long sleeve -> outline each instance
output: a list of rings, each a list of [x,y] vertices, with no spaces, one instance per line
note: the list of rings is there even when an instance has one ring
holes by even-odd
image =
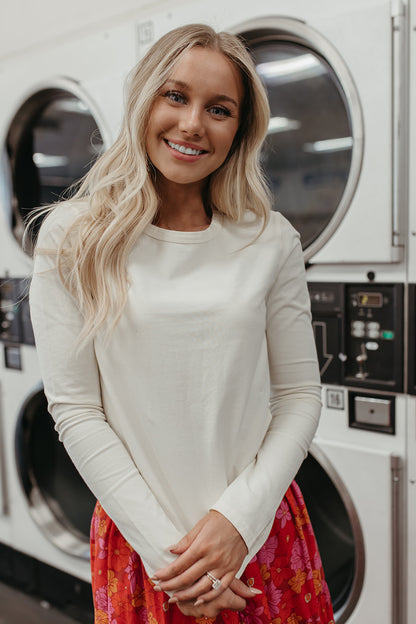
[[[250,213],[239,224],[215,214],[209,229],[195,232],[177,232],[149,226],[131,251],[128,262],[130,285],[126,306],[108,344],[98,335],[94,342],[77,354],[75,344],[83,321],[76,302],[60,281],[53,255],[37,253],[30,297],[32,316],[46,394],[58,433],[80,474],[151,573],[174,558],[165,548],[179,540],[212,508],[224,514],[239,530],[250,550],[242,569],[267,539],[275,512],[305,455],[317,424],[320,408],[320,387],[302,256],[298,235],[282,216],[274,213],[262,235],[256,238],[260,224]],[[58,207],[41,228],[39,247],[56,250],[67,225],[74,219],[73,208]]]
[[[149,574],[175,559],[167,550],[168,545],[176,542],[184,534],[177,530],[148,486],[122,441],[109,424],[103,409],[99,373],[93,343],[77,354],[75,348],[82,323],[82,317],[73,298],[64,287],[56,269],[54,256],[38,252],[35,261],[34,272],[30,292],[30,308],[46,396],[60,439],[84,480],[131,545],[141,555]],[[57,249],[63,230],[58,211],[58,217],[51,215],[40,230],[39,247],[46,249]]]
[[[310,305],[306,282],[302,253],[298,235],[291,229],[287,253],[266,301],[266,332],[270,377],[270,409],[272,417],[269,427],[256,457],[227,488],[212,508],[222,513],[234,524],[246,542],[249,552],[241,568],[240,573],[260,548],[268,536],[277,508],[307,453],[318,423],[321,406],[319,373],[310,316]]]

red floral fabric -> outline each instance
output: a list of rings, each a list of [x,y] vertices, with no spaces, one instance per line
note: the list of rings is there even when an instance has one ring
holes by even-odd
[[[95,611],[95,624],[334,624],[333,611],[318,549],[304,501],[298,486],[293,482],[277,511],[272,529],[266,542],[249,564],[241,578],[250,586],[260,589],[264,592],[248,600],[246,609],[242,612],[226,610],[215,618],[196,618],[184,616],[175,604],[170,605],[166,594],[154,591],[139,556],[126,541],[97,501],[91,524],[91,550],[92,586]]]

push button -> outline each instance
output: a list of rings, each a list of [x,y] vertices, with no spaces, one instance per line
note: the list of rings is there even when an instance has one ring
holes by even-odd
[[[373,339],[378,339],[380,336],[380,325],[378,322],[372,321],[367,323],[367,337]]]
[[[365,336],[365,321],[356,320],[351,322],[351,334],[352,336],[357,338],[361,338]]]

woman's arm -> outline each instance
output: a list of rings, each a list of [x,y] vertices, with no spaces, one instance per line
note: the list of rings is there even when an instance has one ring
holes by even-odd
[[[276,279],[268,295],[266,327],[270,372],[271,392],[270,406],[272,418],[269,428],[256,457],[227,488],[212,508],[217,514],[210,513],[197,525],[198,531],[193,530],[180,541],[174,553],[182,553],[174,563],[157,572],[161,587],[173,591],[196,582],[203,572],[210,570],[216,576],[225,575],[225,582],[235,575],[239,576],[267,539],[277,508],[306,455],[317,426],[321,409],[319,373],[310,315],[310,303],[306,282],[302,251],[297,233],[284,222],[284,236],[280,237],[284,245],[284,258]],[[202,585],[200,580],[192,589],[176,594],[183,600],[193,595]],[[242,549],[233,545],[240,540],[246,545],[248,552],[242,556]],[[208,594],[200,592],[196,595],[207,601],[215,595],[215,591]],[[230,524],[235,538],[229,541]],[[204,581],[205,592],[210,584]]]
[[[89,345],[76,354],[77,339],[82,326],[82,317],[74,299],[64,287],[57,271],[54,255],[39,252],[36,256],[30,295],[31,314],[45,391],[59,436],[75,465],[89,487],[132,547],[140,554],[150,575],[157,569],[173,561],[176,557],[167,550],[168,545],[182,537],[165,513],[143,479],[137,467],[120,439],[107,422],[101,401],[100,380],[93,344]],[[41,229],[39,243],[40,249],[57,249],[64,229],[61,223],[62,209],[58,207],[59,212],[48,217]],[[117,361],[113,369],[117,371]]]
[[[266,330],[270,376],[270,408],[272,420],[255,460],[233,481],[213,507],[228,518],[242,535],[249,551],[244,566],[260,548],[266,539],[278,507],[307,453],[318,424],[321,408],[321,391],[319,369],[311,321],[310,306],[302,251],[298,234],[291,227],[285,232],[287,249],[285,260],[269,293],[267,300]]]

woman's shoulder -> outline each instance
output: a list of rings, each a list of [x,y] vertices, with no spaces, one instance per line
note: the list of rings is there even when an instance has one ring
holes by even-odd
[[[289,234],[294,237],[300,237],[297,231],[286,217],[281,213],[277,211],[271,210],[270,212],[267,226],[272,234],[282,234],[287,235]]]
[[[39,232],[37,246],[42,247],[53,245],[59,245],[66,234],[80,217],[88,211],[88,200],[82,200],[72,200],[60,202],[48,211],[43,220]],[[42,211],[39,215],[42,216]]]
[[[258,240],[259,244],[270,242],[274,244],[279,243],[286,245],[288,244],[293,245],[299,238],[299,234],[290,222],[279,212],[271,210],[265,218],[259,216],[250,210],[246,210],[241,220],[231,223],[230,227],[240,232],[241,235],[246,237],[252,241],[254,239]]]

